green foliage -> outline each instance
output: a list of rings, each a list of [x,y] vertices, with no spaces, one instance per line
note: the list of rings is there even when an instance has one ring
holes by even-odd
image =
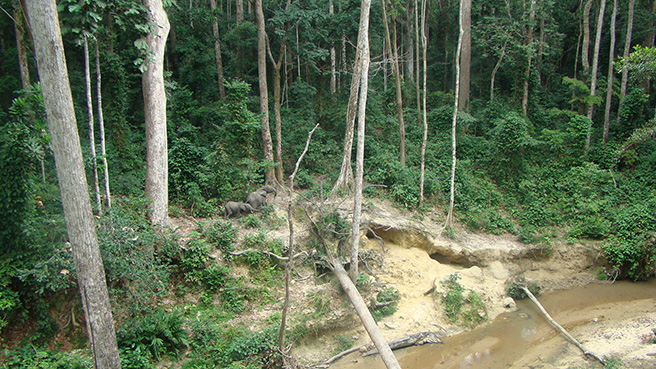
[[[376,299],[374,310],[372,312],[372,316],[376,322],[385,317],[389,316],[393,314],[397,311],[398,303],[400,299],[399,292],[395,288],[391,287],[386,287],[381,291],[377,294]]]
[[[237,231],[233,226],[231,221],[222,222],[222,221],[213,222],[208,228],[204,228],[203,235],[206,240],[224,253],[224,258],[230,259],[230,254],[234,249],[236,238],[236,233]]]
[[[465,290],[459,281],[461,276],[457,273],[449,275],[445,280],[441,280],[441,284],[444,289],[441,298],[445,313],[452,323],[462,322],[466,326],[472,328],[484,321],[487,317],[487,311],[483,302],[475,291],[470,291],[465,295]]]
[[[4,350],[2,353],[4,357],[3,368],[11,369],[89,369],[93,367],[92,359],[87,351],[78,351],[64,352],[56,351],[43,347],[36,347],[32,345],[25,345],[11,350]]]
[[[157,309],[143,316],[139,316],[130,318],[125,321],[117,332],[117,342],[122,352],[128,351],[139,352],[145,357],[157,360],[164,356],[172,356],[177,357],[189,346],[188,337],[188,333],[184,327],[185,321],[181,313],[175,311],[171,312],[161,309]]]
[[[508,286],[508,295],[512,297],[512,298],[516,300],[523,299],[528,297],[525,292],[521,287],[526,287],[534,295],[539,295],[541,288],[540,284],[534,283],[530,283],[526,284],[523,280]]]
[[[459,318],[460,313],[464,302],[463,292],[464,288],[459,282],[460,278],[459,274],[455,273],[450,275],[447,279],[442,281],[441,285],[446,289],[442,296],[442,302],[444,305],[445,313],[451,322],[456,322]]]
[[[354,342],[351,338],[340,335],[337,335],[334,340],[335,340],[336,344],[334,349],[333,352],[335,355],[345,351],[353,347]]]
[[[209,247],[205,240],[193,238],[187,242],[185,251],[181,260],[180,265],[187,279],[193,282],[200,282],[203,278],[205,271],[207,262],[210,260]]]

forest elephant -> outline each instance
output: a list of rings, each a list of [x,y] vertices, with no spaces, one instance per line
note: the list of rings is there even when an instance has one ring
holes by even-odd
[[[228,201],[225,205],[225,217],[226,219],[233,215],[237,216],[243,213],[252,213],[256,211],[250,204],[241,202]]]
[[[247,196],[246,203],[247,203],[254,209],[258,210],[260,209],[262,205],[267,205],[266,201],[266,197],[267,193],[263,190],[257,190],[259,191],[252,192]]]
[[[266,194],[270,194],[273,193],[274,195],[274,199],[277,195],[277,192],[272,186],[266,185],[257,190],[257,192],[261,192],[262,191],[266,192]]]

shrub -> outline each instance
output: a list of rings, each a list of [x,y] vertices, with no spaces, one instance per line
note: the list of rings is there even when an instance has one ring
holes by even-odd
[[[177,356],[189,346],[187,332],[184,328],[185,321],[182,315],[177,312],[167,312],[161,308],[143,316],[130,318],[125,321],[117,332],[117,340],[119,347],[125,350],[142,352],[146,356],[150,358],[158,359],[165,355]]]
[[[400,296],[398,292],[395,288],[391,287],[387,287],[379,292],[376,298],[376,305],[372,313],[374,320],[378,321],[383,318],[394,314],[397,310],[398,301],[400,300]]]
[[[93,369],[92,359],[87,351],[58,352],[44,347],[36,347],[32,345],[26,345],[14,349],[10,351],[8,350],[4,351],[4,355],[3,368],[8,369]]]
[[[203,235],[207,241],[223,252],[226,259],[228,259],[230,252],[234,251],[234,244],[236,240],[236,230],[232,225],[232,221],[220,222],[222,221],[217,221],[203,231]]]

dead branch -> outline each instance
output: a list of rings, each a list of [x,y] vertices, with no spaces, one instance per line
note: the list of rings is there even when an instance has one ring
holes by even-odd
[[[581,344],[556,322],[551,317],[546,311],[533,294],[525,287],[521,287],[526,294],[536,305],[551,324],[555,327],[582,351],[585,355],[589,355],[597,359],[600,363],[605,365],[605,361],[600,357],[587,349]]]
[[[360,346],[354,347],[350,349],[344,351],[330,358],[323,363],[327,365],[330,364],[340,358],[356,351],[358,351],[363,348],[365,348],[369,345],[362,345]]]
[[[385,248],[385,244],[383,239],[379,236],[376,233],[370,226],[365,226],[360,228],[369,231],[380,243],[383,252],[386,252]]]
[[[414,334],[398,339],[394,340],[389,343],[390,348],[394,350],[411,346],[415,346],[422,345],[430,343],[436,344],[443,343],[438,336],[437,332],[426,331]],[[363,357],[373,355],[379,352],[375,349],[374,349],[363,354]]]
[[[230,255],[235,256],[239,256],[248,253],[255,252],[259,252],[264,254],[275,258],[282,261],[286,261],[289,260],[289,257],[284,257],[268,251],[263,250],[251,249],[248,249],[239,251],[231,252],[230,251]],[[295,254],[291,259],[295,259],[303,255],[308,256],[309,254],[305,251]]]

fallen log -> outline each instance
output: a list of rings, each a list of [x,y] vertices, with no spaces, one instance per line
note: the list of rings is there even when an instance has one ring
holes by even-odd
[[[536,305],[551,324],[555,327],[564,335],[574,344],[586,355],[592,356],[596,359],[603,365],[605,365],[605,361],[600,357],[598,355],[587,349],[573,337],[549,315],[533,294],[525,287],[521,287],[526,294]]]
[[[390,348],[394,350],[411,346],[415,346],[427,344],[432,343],[443,343],[438,336],[437,332],[426,331],[414,334],[401,338],[394,340],[389,343]],[[363,354],[363,357],[373,355],[379,352],[375,348]]]

